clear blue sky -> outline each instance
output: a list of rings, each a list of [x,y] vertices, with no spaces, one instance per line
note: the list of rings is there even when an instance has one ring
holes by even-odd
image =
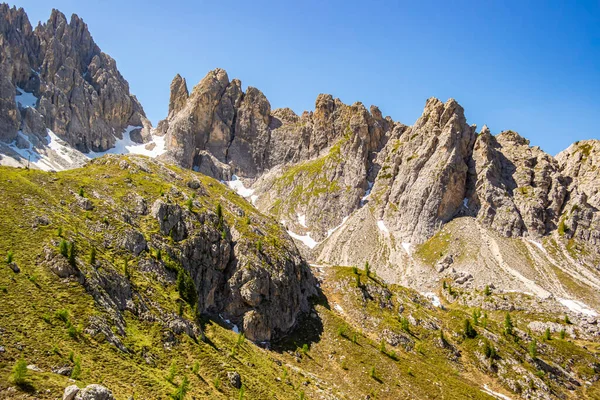
[[[46,21],[53,7],[67,14],[76,13],[87,22],[94,38],[103,51],[111,55],[154,124],[167,114],[170,81],[177,72],[187,79],[190,90],[209,70],[219,67],[226,69],[230,78],[240,78],[244,86],[255,86],[263,91],[274,108],[288,106],[298,113],[312,109],[318,93],[330,93],[347,103],[361,101],[367,106],[377,104],[384,114],[410,125],[420,116],[427,97],[435,96],[443,100],[453,97],[464,107],[468,121],[481,127],[485,122],[494,134],[507,129],[514,129],[551,154],[555,154],[577,140],[600,137],[600,1],[471,1],[407,2],[315,1],[140,1],[23,0],[9,4],[24,7],[34,25],[40,20]]]

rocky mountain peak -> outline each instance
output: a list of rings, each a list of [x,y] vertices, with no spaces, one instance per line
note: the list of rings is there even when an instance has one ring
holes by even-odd
[[[507,130],[500,133],[497,138],[499,142],[511,142],[517,145],[528,146],[531,142],[520,135],[516,132],[511,130]]]
[[[185,105],[189,97],[189,94],[185,78],[182,78],[178,73],[174,78],[171,84],[170,89],[170,93],[169,108],[168,115],[171,116],[175,113],[179,112]]]
[[[3,4],[0,8],[0,54],[9,56],[0,58],[0,122],[0,140],[9,143],[17,138],[17,133],[20,129],[27,137],[20,139],[22,147],[29,141],[30,146],[48,146],[48,129],[79,151],[104,151],[114,146],[116,139],[121,138],[124,130],[130,126],[142,131],[135,137],[142,141],[149,137],[151,125],[137,99],[129,93],[129,86],[118,70],[115,61],[101,51],[94,41],[85,22],[76,15],[72,15],[70,21],[58,10],[53,10],[47,22],[36,27],[33,31],[25,13]],[[26,103],[20,101],[19,96],[29,99]],[[12,157],[20,158],[18,153],[10,153]]]

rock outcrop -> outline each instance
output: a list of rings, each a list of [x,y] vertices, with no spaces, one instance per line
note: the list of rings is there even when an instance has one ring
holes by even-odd
[[[393,133],[385,149],[378,155],[377,162],[381,165],[371,196],[376,215],[383,223],[387,229],[398,233],[403,242],[420,243],[432,235],[439,226],[456,216],[462,207],[466,188],[468,165],[475,136],[475,127],[467,124],[462,107],[454,100],[449,100],[445,103],[433,98],[427,101],[423,114],[412,127],[398,127]]]
[[[567,192],[567,179],[561,174],[558,162],[551,156],[545,153],[538,147],[529,147],[529,141],[512,131],[503,132],[497,136],[492,136],[488,129],[484,128],[476,141],[473,153],[470,172],[472,177],[470,192],[466,197],[467,201],[465,205],[471,214],[476,216],[484,224],[491,227],[503,235],[509,237],[519,237],[525,234],[535,238],[546,234],[556,228]]]
[[[208,74],[193,90],[189,97],[183,80],[178,74],[172,82],[169,116],[158,125],[167,136],[168,152],[163,157],[184,167],[191,168],[225,180],[233,174],[252,180],[260,179],[255,188],[260,199],[258,206],[260,210],[267,210],[288,223],[295,231],[302,232],[307,228],[297,223],[297,214],[306,215],[306,223],[317,240],[325,239],[329,229],[337,225],[360,205],[360,200],[368,189],[367,176],[372,166],[371,155],[382,147],[387,134],[395,124],[391,119],[383,117],[376,106],[369,111],[359,102],[349,106],[329,95],[318,95],[314,112],[306,112],[299,116],[289,109],[271,110],[270,104],[262,92],[252,86],[242,93],[240,80],[230,81],[225,70],[217,69]]]
[[[5,4],[0,4],[0,102],[0,141],[10,142],[16,139],[19,130],[28,135],[36,135],[39,140],[47,140],[46,128],[50,130],[73,147],[81,151],[104,151],[114,146],[116,138],[121,138],[125,129],[131,127],[132,137],[142,141],[149,137],[151,127],[138,100],[129,93],[129,86],[119,72],[113,59],[101,51],[94,41],[86,25],[77,15],[73,15],[69,22],[61,11],[53,10],[49,20],[33,29],[23,9],[10,8]]]

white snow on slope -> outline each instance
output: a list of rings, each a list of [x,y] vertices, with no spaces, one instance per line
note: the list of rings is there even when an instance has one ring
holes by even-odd
[[[328,230],[327,235],[327,237],[329,237],[337,230],[344,225],[346,221],[347,221],[349,217],[347,216],[345,217],[344,217],[341,223],[337,226]]]
[[[229,187],[235,191],[241,196],[246,198],[252,196],[254,192],[254,190],[252,189],[246,188],[242,181],[240,180],[238,176],[234,175],[232,175],[232,180],[230,181],[225,181],[225,182]]]
[[[599,315],[597,312],[589,307],[585,304],[579,301],[570,299],[558,298],[558,301],[563,305],[572,311],[589,316],[595,317]]]
[[[430,300],[435,307],[441,308],[442,306],[441,302],[438,296],[435,294],[431,292],[426,292],[421,294],[423,295],[423,296]]]
[[[360,204],[361,208],[366,202],[372,190],[372,189],[374,182],[367,181],[368,186],[366,192],[365,190],[365,194],[361,199]]]
[[[411,243],[405,242],[404,243],[403,241],[402,246],[408,255],[412,254],[411,253]]]
[[[156,157],[166,152],[165,144],[166,136],[152,136],[152,142],[140,144],[133,141],[130,135],[133,130],[141,128],[140,126],[128,126],[123,133],[123,139],[116,139],[115,145],[114,147],[103,152],[90,152],[86,154],[89,158],[97,158],[107,154],[138,154],[152,157]],[[150,145],[152,143],[156,144],[152,150],[149,150],[145,147]]]
[[[28,147],[24,149],[18,148],[15,141],[7,146],[20,156],[24,162],[29,162],[34,166],[44,171],[57,170],[64,170],[68,166],[80,166],[88,159],[82,153],[74,149],[69,146],[50,130],[48,128],[46,139],[47,144],[42,143],[35,148],[27,136],[20,131],[17,133],[22,141],[28,144]],[[53,152],[65,161],[65,163],[59,163],[56,157],[52,158],[49,152]],[[7,159],[11,156],[6,156],[5,159]]]
[[[288,230],[288,234],[292,237],[302,242],[308,247],[312,249],[322,242],[318,242],[309,236],[311,232],[309,232],[305,235],[300,235]],[[343,219],[340,225],[337,226],[328,230],[327,235],[328,239],[334,232],[345,224],[349,217],[347,216],[343,218]],[[302,226],[306,227],[305,222],[305,215],[298,215],[299,222]],[[286,221],[281,219],[281,224],[285,225]]]
[[[527,239],[527,241],[539,248],[542,252],[546,253],[546,251],[542,243],[537,241],[535,241],[531,239]]]
[[[378,228],[383,232],[387,234],[389,234],[389,231],[385,224],[383,220],[378,220],[377,223]]]
[[[10,149],[20,156],[23,160],[21,165],[25,165],[29,159],[33,166],[45,171],[54,170],[58,171],[67,169],[80,167],[91,158],[95,158],[100,157],[106,154],[139,154],[151,157],[157,157],[165,152],[165,137],[157,136],[153,136],[149,143],[142,144],[138,144],[132,141],[130,135],[131,131],[140,127],[129,126],[123,133],[123,139],[116,139],[115,147],[104,152],[97,152],[83,153],[69,145],[52,131],[47,129],[45,143],[42,142],[34,147],[28,136],[19,131],[20,141],[29,144],[28,148],[22,149],[18,148],[15,141],[7,145]],[[10,163],[11,155],[6,155],[3,160],[3,164]],[[155,144],[153,150],[148,150],[145,146]]]
[[[38,99],[33,93],[29,93],[22,89],[18,87],[17,89],[17,93],[15,96],[15,101],[24,108],[35,108],[37,103]]]
[[[221,181],[224,183],[230,188],[235,191],[241,196],[247,199],[250,199],[251,204],[255,205],[258,198],[258,196],[254,194],[254,189],[246,188],[242,181],[236,175],[232,175],[232,181]]]
[[[306,228],[307,227],[306,222],[306,215],[297,214],[298,221],[300,225]]]
[[[311,249],[312,249],[318,245],[319,244],[315,240],[310,237],[310,232],[309,232],[305,235],[302,236],[295,233],[289,230],[288,229],[288,234],[295,239],[299,240]]]
[[[507,396],[497,392],[492,391],[488,386],[487,384],[484,384],[482,391],[500,400],[512,400],[511,398]]]

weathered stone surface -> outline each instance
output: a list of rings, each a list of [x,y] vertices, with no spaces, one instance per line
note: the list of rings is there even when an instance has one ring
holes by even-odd
[[[432,235],[441,225],[455,217],[462,207],[467,181],[468,164],[475,136],[475,128],[467,124],[462,107],[453,98],[444,103],[432,97],[427,102],[423,114],[411,128],[397,127],[392,134],[385,148],[377,157],[377,163],[381,166],[370,197],[375,199],[376,215],[383,221],[387,229],[396,232],[403,242],[420,243]]]
[[[115,145],[115,137],[119,138],[127,126],[140,126],[140,130],[133,133],[134,140],[143,141],[149,136],[151,126],[136,98],[129,93],[129,86],[117,69],[115,61],[100,50],[89,33],[87,25],[74,13],[69,21],[60,11],[53,10],[49,20],[33,29],[24,11],[1,4],[0,12],[0,140],[9,142],[15,139],[18,130],[31,135],[46,136],[47,127],[72,146],[84,152],[106,150]],[[14,97],[18,92],[39,98],[35,105],[18,105]]]
[[[474,148],[470,172],[474,181],[467,196],[469,212],[486,225],[490,226],[505,236],[519,237],[525,234],[535,237],[539,237],[556,228],[561,210],[567,193],[566,180],[560,172],[558,162],[553,158],[536,147],[530,147],[529,142],[514,132],[506,131],[495,137],[490,134],[489,130],[484,129],[477,139]]]
[[[75,400],[114,400],[114,397],[111,391],[107,388],[101,385],[97,384],[91,384],[80,390],[75,396]]]

